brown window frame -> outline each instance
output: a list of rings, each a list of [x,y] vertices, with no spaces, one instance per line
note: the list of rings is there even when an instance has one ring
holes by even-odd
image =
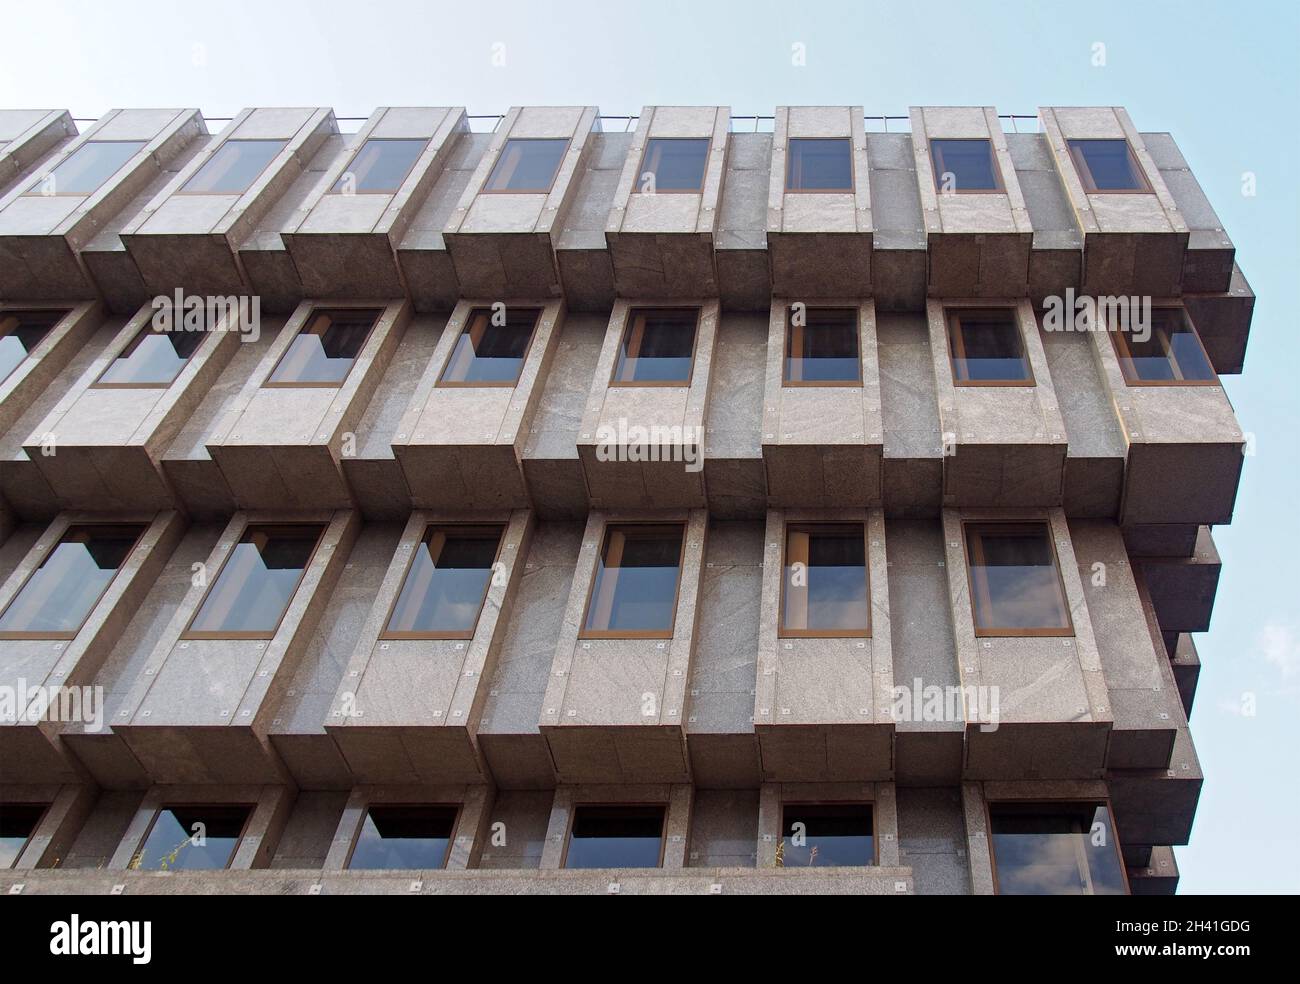
[[[272,522],[247,522],[227,553],[188,620],[185,629],[179,637],[182,641],[197,640],[272,640],[279,631],[308,571],[312,565],[328,530],[329,523],[293,522],[280,523]],[[318,530],[317,539],[289,595],[275,627],[269,631],[234,630],[226,631],[193,630],[193,623],[203,608],[211,592],[220,582],[221,577],[235,553],[235,547],[244,542],[244,538],[250,529],[257,528],[276,530],[288,528],[314,528]]]
[[[706,144],[704,159],[704,167],[701,172],[699,185],[693,189],[659,189],[657,183],[653,195],[670,194],[687,194],[702,195],[707,178],[709,159],[712,149],[712,136],[704,137],[662,137],[648,136],[642,151],[632,190],[632,194],[650,194],[640,190],[641,180],[646,173],[646,160],[652,142],[688,141],[693,142],[704,140]]]
[[[41,314],[59,314],[42,337],[8,373],[0,376],[0,386],[9,379],[27,360],[32,359],[35,349],[52,335],[72,312],[71,308],[56,307],[48,308],[25,306],[18,304],[6,305],[0,304],[0,320],[7,316],[17,316]],[[10,337],[11,332],[0,332],[0,338]]]
[[[351,166],[370,143],[424,142],[426,152],[430,141],[426,138],[414,137],[377,137],[369,136],[362,140],[349,158],[346,165],[327,191],[326,195],[344,195],[344,192],[336,191],[335,188],[344,175],[349,173]],[[392,191],[382,190],[354,191],[346,194],[349,196],[364,195],[381,195],[391,197],[397,195],[418,164],[424,150],[415,157]]]
[[[703,311],[698,307],[683,306],[679,307],[668,306],[666,307],[638,307],[629,309],[620,335],[619,344],[608,384],[608,388],[631,387],[665,387],[688,388],[692,385]],[[636,319],[666,312],[692,312],[695,317],[689,368],[685,381],[674,380],[652,381],[618,380],[617,376],[620,366],[624,364],[624,354],[628,349],[630,337],[636,326]],[[637,359],[641,356],[627,356],[628,360]]]
[[[993,843],[992,807],[996,805],[1039,805],[1049,807],[1054,804],[1068,805],[1075,804],[1088,804],[1106,808],[1111,819],[1111,826],[1110,830],[1113,841],[1113,846],[1123,880],[1126,895],[1133,895],[1122,851],[1122,846],[1114,811],[1109,796],[1103,798],[1048,796],[1040,797],[1036,796],[1030,799],[985,798],[984,803],[985,829],[988,833],[988,846],[992,875],[994,895],[1001,895],[996,853]]]
[[[378,638],[382,640],[471,640],[476,633],[488,593],[492,586],[492,575],[501,556],[507,528],[506,524],[484,524],[428,523],[425,528],[416,546],[411,551],[405,565],[401,581],[385,616],[384,627]],[[455,632],[396,631],[389,629],[395,611],[418,554],[418,550],[432,536],[441,534],[445,537],[446,531],[455,531],[459,533],[495,533],[498,539],[496,552],[488,569],[489,575],[480,598],[472,630]]]
[[[1126,137],[1106,137],[1104,138],[1068,138],[1066,141],[1068,153],[1086,195],[1155,194],[1130,140]],[[1108,142],[1122,139],[1126,146],[1130,168],[1141,183],[1141,187],[1132,189],[1097,189],[1093,176],[1081,149],[1076,148],[1076,144],[1090,142]]]
[[[991,137],[977,137],[957,138],[936,136],[928,139],[933,182],[937,193],[941,195],[962,194],[1006,194],[1006,186],[998,158],[997,149],[994,145]],[[937,157],[942,155],[936,150],[935,142],[962,143],[982,142],[988,145],[994,184],[993,188],[963,189],[959,186],[946,190],[941,188],[940,179],[942,173],[949,173],[943,170]]]
[[[684,561],[687,539],[687,526],[686,522],[633,521],[608,523],[602,532],[599,550],[592,568],[578,636],[579,640],[612,639],[670,639],[674,637],[676,615],[679,609],[681,589],[684,571]],[[681,537],[670,627],[665,630],[619,630],[587,628],[588,619],[593,602],[600,569],[611,532],[639,529],[678,529]]]
[[[464,804],[460,802],[374,802],[368,800],[365,805],[360,822],[353,833],[342,870],[351,870],[351,863],[371,808],[375,807],[386,808],[450,809],[455,811],[445,856],[440,868],[431,870],[446,870],[455,844],[464,810]],[[367,870],[384,871],[421,870],[419,869],[355,869],[361,871]]]
[[[1075,636],[1069,597],[1064,584],[1062,569],[1050,521],[1043,519],[1004,520],[994,519],[962,520],[961,529],[962,548],[965,559],[968,591],[975,638],[1066,638]],[[1059,595],[1066,626],[1061,628],[1022,628],[980,627],[978,619],[978,608],[976,604],[975,558],[971,556],[970,530],[974,529],[977,536],[982,535],[981,528],[1012,530],[1034,525],[1044,531],[1051,551]],[[991,609],[992,601],[985,584],[982,596],[988,599],[986,609]]]
[[[854,160],[853,140],[851,134],[840,137],[787,137],[785,149],[785,170],[783,191],[784,195],[801,194],[856,194],[856,170]],[[810,189],[790,187],[793,157],[790,146],[794,140],[805,141],[835,141],[847,144],[849,149],[849,172],[850,182],[848,188],[828,188]]]
[[[852,868],[863,867],[880,867],[880,845],[881,837],[877,828],[880,811],[876,810],[877,800],[807,800],[801,799],[789,801],[782,799],[780,803],[780,833],[779,842],[783,843],[785,839],[785,810],[790,807],[841,807],[866,808],[870,810],[872,830],[873,861],[868,865],[860,866],[847,866]]]
[[[128,165],[134,157],[145,152],[151,141],[131,139],[100,139],[90,138],[71,150],[53,166],[46,171],[22,193],[22,197],[68,197],[89,198],[98,193]],[[52,175],[65,163],[70,160],[84,148],[93,144],[140,144],[135,152],[129,157],[114,171],[103,179],[95,188],[88,192],[60,192],[57,187],[58,183],[56,178],[54,191],[48,195],[41,188],[46,179]]]
[[[870,546],[868,522],[793,522],[785,524],[781,569],[781,584],[778,608],[778,638],[837,638],[870,639],[872,635],[872,588],[870,570]],[[866,628],[860,631],[848,631],[841,629],[804,629],[790,628],[785,625],[786,612],[787,570],[789,566],[790,533],[830,532],[852,533],[857,528],[861,529],[864,547],[864,570],[866,593]]]
[[[256,804],[239,801],[233,802],[184,802],[180,803],[166,802],[156,808],[144,833],[135,846],[132,856],[133,861],[137,858],[142,858],[145,847],[162,812],[180,810],[196,810],[213,808],[236,809],[242,808],[247,811],[245,819],[227,860],[222,870],[229,870],[247,833],[256,810]],[[154,870],[152,869],[134,869],[138,870]]]
[[[446,374],[450,370],[460,338],[472,330],[479,315],[485,315],[490,319],[493,308],[479,306],[471,309],[448,354],[446,361],[439,372],[434,388],[516,388],[521,380],[542,320],[544,309],[540,307],[522,306],[520,310],[534,312],[533,324],[523,353],[519,360],[518,370],[513,380],[485,381],[459,381],[446,379]],[[507,305],[507,316],[510,309]]]
[[[790,363],[793,359],[791,353],[795,350],[796,332],[801,333],[809,326],[805,325],[797,326],[792,324],[793,314],[792,305],[786,305],[784,350],[782,354],[782,388],[811,388],[839,387],[860,388],[863,384],[863,354],[861,314],[859,308],[833,305],[806,305],[806,311],[843,311],[852,313],[856,354],[854,359],[856,375],[854,379],[838,380],[796,380],[789,378]],[[800,355],[800,362],[805,361]]]
[[[354,307],[343,304],[323,304],[313,306],[268,373],[260,388],[267,389],[343,389],[383,319],[387,309],[383,307],[358,306]],[[295,341],[306,332],[318,314],[323,314],[336,311],[375,311],[375,317],[355,356],[345,376],[337,382],[323,381],[296,382],[282,381],[272,381],[272,377],[287,357]]]
[[[1112,343],[1126,386],[1178,387],[1221,386],[1221,382],[1192,319],[1185,308],[1167,305],[1154,307],[1153,310],[1177,311],[1185,327],[1189,329],[1211,373],[1211,378],[1202,380],[1170,379],[1166,380],[1152,379],[1143,379],[1130,373],[1130,365],[1134,360],[1127,337],[1129,333],[1121,330],[1111,330]],[[1176,373],[1181,371],[1168,346],[1164,346],[1166,355],[1172,370]],[[1153,334],[1156,328],[1152,325]]]
[[[291,143],[289,139],[254,137],[242,138],[233,136],[224,140],[207,155],[196,170],[187,177],[181,187],[174,194],[178,196],[208,196],[231,197],[241,199],[253,189],[280,156],[289,150]],[[241,192],[197,190],[189,191],[187,187],[228,144],[249,142],[279,142],[282,146],[264,165]]]
[[[661,821],[659,837],[659,858],[654,868],[624,869],[629,871],[662,869],[666,853],[667,831],[667,822],[670,803],[663,801],[639,801],[632,802],[587,802],[573,803],[566,829],[563,854],[559,867],[566,870],[599,870],[597,869],[568,869],[568,860],[573,838],[573,830],[579,809],[658,809],[661,813]]]
[[[564,166],[564,158],[572,148],[573,137],[506,137],[490,169],[477,193],[481,195],[550,195]],[[491,189],[487,187],[511,142],[557,141],[564,140],[566,145],[556,166],[549,185],[544,188],[520,189]]]
[[[192,334],[186,331],[178,332],[174,331],[162,332],[154,330],[151,326],[145,325],[137,333],[112,359],[91,385],[90,389],[121,390],[167,390],[172,386],[197,355],[209,332],[192,332],[203,336],[195,349],[183,362],[175,377],[169,383],[125,383],[103,382],[103,377],[111,371],[116,362],[133,354],[145,338],[154,335],[164,337],[175,334]]]
[[[120,566],[106,583],[93,603],[89,606],[85,615],[74,631],[53,632],[0,631],[0,640],[53,640],[72,641],[78,636],[96,610],[122,570],[132,557],[149,528],[150,523],[74,522],[65,527],[58,539],[50,550],[45,551],[40,563],[29,572],[18,589],[0,611],[0,617],[21,597],[22,593],[43,564],[64,541],[64,537],[73,529],[84,528],[125,529],[138,526],[138,532]]]
[[[8,866],[0,867],[0,871],[7,871],[14,870],[13,865],[17,863],[31,845],[33,838],[46,818],[53,803],[49,801],[39,800],[0,800],[0,811],[7,807],[39,807],[40,811],[38,815],[22,845],[15,854],[13,862]]]
[[[950,375],[954,386],[963,387],[1006,387],[1033,388],[1037,385],[1024,328],[1017,307],[984,306],[956,306],[943,308],[948,347]],[[965,341],[960,330],[960,315],[1007,311],[1021,351],[1027,374],[1026,379],[995,379],[989,380],[959,379],[957,371],[958,358],[965,360]]]

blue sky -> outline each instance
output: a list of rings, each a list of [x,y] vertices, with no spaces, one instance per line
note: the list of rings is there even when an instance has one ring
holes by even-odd
[[[377,105],[466,105],[472,113],[498,113],[513,104],[596,104],[608,115],[636,113],[642,104],[729,104],[736,114],[769,114],[777,104],[861,104],[869,114],[905,115],[908,105],[996,105],[1000,112],[1034,113],[1039,105],[1124,105],[1140,129],[1172,132],[1236,244],[1239,261],[1258,296],[1244,376],[1225,381],[1243,428],[1255,435],[1256,454],[1247,460],[1234,525],[1214,531],[1224,567],[1211,631],[1197,639],[1204,668],[1191,725],[1206,779],[1191,845],[1177,850],[1184,892],[1300,892],[1300,591],[1288,571],[1300,545],[1296,492],[1300,471],[1296,387],[1287,367],[1300,363],[1300,327],[1286,311],[1300,268],[1300,202],[1297,195],[1300,5],[1291,0],[1251,2],[829,3],[588,2],[316,3],[71,3],[4,3],[5,55],[0,60],[0,107],[68,108],[88,118],[118,106],[196,106],[212,117],[259,105],[328,105],[341,115],[366,115]],[[1244,172],[1256,175],[1257,194],[1242,195]],[[1241,714],[1245,693],[1254,694],[1256,714]],[[803,45],[804,65],[791,64],[795,44]],[[1094,65],[1097,42],[1105,45],[1105,65]]]

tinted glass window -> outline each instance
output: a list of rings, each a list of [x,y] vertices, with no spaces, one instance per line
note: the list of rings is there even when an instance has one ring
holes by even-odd
[[[875,864],[875,853],[871,805],[813,805],[791,804],[783,808],[782,867],[834,866],[862,866]]]
[[[856,383],[860,378],[860,363],[857,312],[851,309],[806,308],[801,312],[792,308],[787,329],[784,380],[789,383],[821,384],[828,383]]]
[[[566,868],[647,868],[660,866],[664,807],[622,806],[578,806],[575,812],[565,863]]]
[[[402,806],[370,806],[347,867],[354,869],[437,869],[445,866],[457,815],[456,807]]]
[[[696,192],[702,189],[710,143],[709,139],[674,139],[652,138],[647,141],[640,173],[637,178],[635,190],[639,192],[660,192],[673,191]]]
[[[1015,309],[998,309],[949,311],[947,316],[950,353],[954,381],[958,383],[1032,382],[1032,376]]]
[[[1150,330],[1143,338],[1142,333],[1122,332],[1115,333],[1121,367],[1126,379],[1131,382],[1191,383],[1213,381],[1216,377],[1192,324],[1181,309],[1157,308],[1151,312]]]
[[[848,138],[826,139],[792,139],[788,140],[786,184],[786,191],[851,191],[853,186],[851,144]]]
[[[999,895],[1128,895],[1119,851],[1108,809],[1103,805],[1066,803],[990,803],[989,810],[992,833],[992,843]]]
[[[387,635],[425,635],[468,638],[472,636],[491,579],[501,537],[500,527],[484,528],[435,527],[428,530],[417,548],[387,626]]]
[[[90,141],[80,147],[55,168],[53,172],[30,189],[27,194],[90,195],[118,171],[137,153],[145,146],[146,141]]]
[[[268,379],[268,385],[305,385],[338,386],[345,380],[381,313],[372,309],[330,309],[314,311],[305,326],[293,340]]]
[[[569,143],[568,139],[509,139],[506,143],[483,189],[489,192],[549,193]]]
[[[250,140],[232,139],[226,141],[186,183],[180,191],[187,194],[228,194],[241,195],[250,187],[285,146],[284,140]]]
[[[205,333],[198,331],[180,331],[160,332],[148,327],[144,328],[99,378],[96,385],[107,386],[166,387],[172,383],[205,338]]]
[[[66,311],[34,311],[0,310],[0,382],[7,378],[32,350],[67,313]]]
[[[940,191],[998,191],[1001,186],[990,141],[986,139],[938,139],[930,141],[933,170],[936,189]]]
[[[620,634],[671,637],[676,608],[676,600],[683,532],[680,525],[629,525],[608,527],[589,601],[585,629],[587,633],[601,635]]]
[[[1147,183],[1127,141],[1122,139],[1068,140],[1069,147],[1077,169],[1087,191],[1148,191]]]
[[[495,310],[483,308],[472,311],[439,381],[446,384],[487,385],[514,385],[518,381],[540,311],[533,309],[508,308]]]
[[[794,526],[787,530],[787,539],[781,628],[786,635],[864,635],[869,627],[868,579],[864,530],[863,525]]]
[[[636,309],[631,312],[623,336],[613,377],[615,383],[687,383],[691,377],[698,313],[695,309],[676,309],[654,310]]]
[[[427,141],[420,139],[368,139],[352,159],[346,170],[331,188],[331,193],[396,193],[427,145]]]
[[[1059,572],[1048,526],[1043,523],[968,524],[966,534],[976,629],[990,635],[1002,631],[1039,631],[1045,634],[1068,634],[1071,625],[1064,599]]]
[[[12,867],[22,852],[45,812],[48,804],[16,803],[2,803],[0,807],[0,869]]]
[[[58,638],[74,636],[99,600],[143,531],[143,527],[131,525],[78,525],[69,527],[53,550],[49,552],[0,616],[0,634],[33,634]]]
[[[233,856],[251,810],[246,806],[223,806],[179,806],[165,807],[158,812],[148,835],[131,866],[141,871],[225,869]]]
[[[271,637],[278,627],[313,552],[323,528],[318,525],[255,525],[247,528],[209,589],[188,630],[190,634]]]

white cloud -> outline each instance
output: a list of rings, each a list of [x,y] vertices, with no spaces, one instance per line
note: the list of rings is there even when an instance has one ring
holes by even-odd
[[[1259,653],[1265,661],[1277,667],[1284,678],[1300,674],[1300,635],[1294,625],[1277,622],[1270,622],[1263,627],[1256,639],[1256,645]]]

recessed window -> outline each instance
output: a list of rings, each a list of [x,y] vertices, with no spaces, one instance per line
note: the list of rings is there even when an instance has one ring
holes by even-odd
[[[0,382],[7,378],[50,331],[56,325],[69,313],[62,310],[0,310]]]
[[[539,309],[503,308],[475,308],[468,318],[439,381],[439,385],[482,386],[513,386],[517,384],[540,314]]]
[[[994,156],[991,141],[985,138],[972,139],[931,139],[930,146],[936,191],[945,192],[999,192],[1003,190],[1001,178]]]
[[[437,526],[429,528],[415,550],[400,593],[389,617],[383,638],[422,638],[471,639],[492,578],[502,534],[502,527]]]
[[[575,811],[565,862],[565,868],[651,868],[661,866],[662,846],[665,809],[661,806],[578,806]]]
[[[457,816],[457,808],[450,806],[387,805],[369,807],[347,866],[352,869],[436,869],[445,867]]]
[[[10,868],[16,863],[36,829],[49,804],[21,803],[0,803],[0,869]]]
[[[1182,308],[1156,308],[1151,311],[1150,330],[1144,336],[1123,330],[1112,332],[1116,350],[1125,380],[1132,385],[1201,385],[1217,383],[1217,378],[1191,321]]]
[[[783,807],[783,835],[781,863],[783,867],[844,866],[866,866],[876,864],[872,809],[868,804],[821,805],[789,804]]]
[[[569,139],[508,139],[505,144],[482,190],[486,192],[527,193],[549,193],[569,143]]]
[[[946,312],[949,348],[953,378],[955,385],[1033,385],[1033,378],[1016,310],[1011,308],[950,310]]]
[[[303,386],[338,387],[345,380],[381,314],[377,309],[317,309],[312,312],[305,326],[294,338],[267,380],[266,386]]]
[[[202,331],[173,331],[159,332],[149,326],[140,331],[132,341],[101,375],[94,385],[98,387],[143,388],[164,388],[170,385],[180,373],[206,336]]]
[[[186,183],[181,190],[181,194],[218,194],[241,195],[247,191],[271,162],[285,147],[287,141],[258,139],[231,139],[224,142]]]
[[[783,381],[788,385],[858,385],[861,380],[861,364],[859,350],[858,311],[851,308],[806,308],[796,304],[790,310],[787,325]]]
[[[789,637],[851,637],[869,635],[869,584],[864,524],[838,524],[810,525],[798,524],[787,527],[781,610],[780,636]]]
[[[30,188],[26,193],[30,195],[91,195],[146,145],[146,141],[89,141],[80,147],[58,165],[53,171]]]
[[[710,142],[709,138],[652,138],[647,141],[634,189],[638,192],[697,192],[702,191]]]
[[[0,616],[0,636],[11,638],[37,638],[70,639],[74,638],[128,556],[145,527],[137,525],[104,525],[82,524],[69,527],[56,545],[44,558]]]
[[[629,313],[612,379],[613,384],[650,385],[688,385],[691,379],[698,318],[698,309],[634,309]]]
[[[976,632],[976,636],[1061,636],[1073,634],[1049,526],[1043,522],[1022,523],[972,523],[965,526],[967,558]]]
[[[272,638],[313,554],[324,527],[318,524],[286,525],[257,524],[247,528],[225,562],[185,634],[186,638]]]
[[[1133,151],[1126,139],[1073,139],[1068,141],[1069,150],[1086,193],[1127,192],[1150,192],[1150,187]]]
[[[1097,803],[989,803],[989,812],[997,889],[1003,895],[1127,895],[1128,889],[1120,853],[1108,808]]]
[[[589,597],[583,633],[585,637],[664,638],[672,637],[677,602],[677,593],[683,543],[683,527],[679,525],[655,524],[629,525],[607,527],[596,574]]]
[[[368,139],[354,156],[343,173],[331,188],[332,194],[393,194],[399,189],[428,143],[422,139]]]
[[[833,138],[819,139],[793,138],[788,141],[785,188],[786,192],[853,192],[853,186],[851,141],[847,138]]]
[[[146,871],[169,870],[206,870],[226,868],[232,859],[252,810],[248,805],[185,805],[164,807],[159,810],[139,851],[130,864],[132,868]]]

